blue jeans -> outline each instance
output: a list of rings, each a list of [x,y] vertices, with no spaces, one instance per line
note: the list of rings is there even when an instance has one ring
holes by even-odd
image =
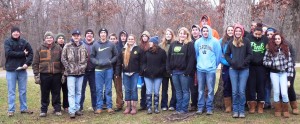
[[[111,109],[112,107],[112,85],[113,73],[113,69],[111,68],[106,70],[100,71],[96,71],[95,74],[96,86],[97,104],[97,110],[102,110],[103,100],[103,89],[105,85],[105,90],[106,104],[108,109]]]
[[[281,92],[282,100],[282,101],[286,103],[289,102],[288,93],[287,88],[288,90],[288,86],[287,82],[288,82],[287,78],[287,74],[286,72],[282,72],[276,73],[271,72],[270,75],[270,76],[272,83],[274,94],[274,102],[278,102],[280,101],[279,97]]]
[[[84,76],[67,76],[68,95],[69,108],[69,112],[70,114],[74,114],[75,112],[80,110],[80,106],[81,94],[83,79]]]
[[[206,106],[207,112],[209,112],[213,111],[214,92],[214,90],[216,77],[216,73],[214,72],[203,72],[197,71],[198,85],[199,98],[198,99],[198,111],[203,111],[205,104]],[[205,86],[207,86],[208,91],[208,95],[206,101],[205,103],[205,95],[204,97],[205,90]]]
[[[16,87],[17,82],[18,84],[19,98],[20,106],[20,110],[23,111],[27,110],[28,109],[27,106],[26,96],[27,84],[27,71],[25,70],[21,70],[19,71],[6,71],[6,76],[8,91],[8,112],[15,112],[15,103],[16,93],[15,94]]]
[[[123,73],[123,84],[125,88],[125,101],[138,101],[138,97],[137,86],[138,78],[139,74],[137,73],[135,73],[130,76],[127,75]]]
[[[186,113],[188,112],[188,108],[190,99],[190,93],[189,89],[190,87],[190,83],[192,83],[193,78],[189,76],[185,76],[182,74],[174,74],[173,73],[172,78],[176,92],[176,98],[177,102],[176,105],[176,110],[177,112]]]
[[[162,88],[161,103],[161,108],[168,108],[168,93],[169,81],[170,79],[170,82],[172,94],[170,102],[170,106],[169,107],[173,107],[176,108],[176,93],[174,85],[171,77],[164,77],[162,81]]]
[[[153,91],[155,95],[158,95],[160,90],[160,87],[162,82],[162,78],[152,78],[144,77],[145,82],[146,86],[146,94],[152,94]]]
[[[245,109],[244,111],[246,100],[245,91],[249,74],[249,69],[247,68],[248,69],[237,70],[230,68],[229,73],[231,81],[232,86],[232,90],[233,108],[233,112],[244,113],[245,113]]]
[[[95,111],[96,109],[96,105],[97,101],[95,100],[97,100],[96,93],[95,75],[95,71],[86,71],[84,77],[82,87],[82,92],[81,99],[80,103],[81,107],[80,109],[82,110],[83,109],[83,105],[85,100],[85,94],[87,83],[88,81],[89,83],[91,98],[92,106]]]

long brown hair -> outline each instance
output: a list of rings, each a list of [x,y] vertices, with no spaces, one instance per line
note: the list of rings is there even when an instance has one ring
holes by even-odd
[[[167,32],[170,32],[172,36],[171,41],[169,42],[173,42],[175,38],[175,35],[172,29],[168,28],[167,28],[165,32],[161,43],[160,44],[163,49],[166,49],[167,43],[168,42],[165,36]]]
[[[150,48],[149,47],[150,33],[148,31],[144,31],[141,36],[140,39],[140,46],[139,44],[140,48],[144,51],[146,51]],[[148,40],[145,42],[143,41],[143,37],[144,35],[148,37]]]
[[[123,54],[125,54],[122,56],[124,56],[123,60],[124,62],[124,66],[127,67],[128,67],[129,62],[130,58],[131,50],[133,46],[134,48],[134,45],[130,45],[128,44],[128,40],[127,43],[125,44],[126,46],[125,45],[125,50]],[[134,41],[135,39],[135,35],[131,34],[128,36],[127,41],[129,38],[129,37],[133,37]]]
[[[287,42],[286,42],[284,37],[280,34],[279,33],[275,33],[270,40],[268,44],[269,51],[271,54],[271,55],[275,56],[278,51],[279,47],[281,49],[285,56],[286,57],[290,56],[289,55],[289,48]],[[278,35],[281,37],[281,42],[279,46],[276,45],[275,40],[275,36]]]
[[[221,46],[225,46],[223,45],[229,40],[233,38],[233,37],[228,35],[228,31],[227,33],[228,28],[230,28],[230,27],[234,29],[234,27],[232,26],[228,26],[225,30],[224,37],[223,35]],[[233,35],[234,35],[234,34],[233,33]]]

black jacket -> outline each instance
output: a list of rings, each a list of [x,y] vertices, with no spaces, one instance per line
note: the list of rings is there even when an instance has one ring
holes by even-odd
[[[268,43],[268,39],[266,37],[262,36],[263,37],[258,39],[253,36],[253,33],[252,35],[248,35],[248,37],[247,37],[250,41],[251,46],[253,54],[251,58],[250,65],[257,66],[263,66],[263,58],[265,54],[266,50],[266,46]]]
[[[153,52],[151,48],[145,52],[143,57],[142,64],[143,76],[151,78],[156,78],[165,76],[164,75],[165,70],[166,72],[166,60],[167,56],[165,51],[158,46],[157,47],[157,52]]]
[[[194,44],[193,42],[189,42],[188,44],[179,43],[179,41],[175,41],[171,43],[170,46],[168,53],[167,64],[167,70],[170,74],[174,70],[183,71],[185,75],[190,75],[190,76],[194,75],[196,61],[195,60],[195,53]]]
[[[244,45],[240,47],[236,47],[234,46],[232,40],[228,45],[227,50],[225,54],[225,58],[232,68],[237,70],[242,69],[249,68],[250,60],[252,55],[252,51],[250,42],[247,38],[243,38],[243,41]]]
[[[6,61],[5,64],[5,69],[8,71],[14,71],[19,67],[25,65],[23,64],[27,64],[27,66],[30,66],[32,64],[33,58],[33,51],[30,44],[24,39],[20,38],[16,40],[12,39],[13,38],[9,38],[5,40],[4,45]],[[24,52],[25,48],[28,52],[28,53],[26,56]]]
[[[119,57],[120,63],[121,63],[123,72],[131,72],[140,73],[141,69],[141,64],[143,52],[144,51],[140,49],[139,46],[134,46],[131,51],[130,56],[129,63],[127,67],[124,66],[124,59],[123,61],[124,56],[125,48],[123,48],[122,53]]]

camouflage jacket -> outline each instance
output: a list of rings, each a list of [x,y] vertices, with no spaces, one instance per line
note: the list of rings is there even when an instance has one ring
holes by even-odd
[[[61,60],[61,57],[62,49],[59,45],[55,44],[52,45],[51,48],[48,48],[48,45],[44,43],[39,47],[37,49],[34,55],[32,66],[34,74],[37,75],[40,73],[48,73],[53,74],[62,73],[63,71],[63,66],[60,60]]]
[[[88,55],[87,51],[85,47],[82,43],[81,41],[78,46],[73,42],[71,41],[64,46],[62,54],[61,60],[65,68],[65,70],[64,74],[68,76],[69,75],[83,75],[87,66],[87,59]]]

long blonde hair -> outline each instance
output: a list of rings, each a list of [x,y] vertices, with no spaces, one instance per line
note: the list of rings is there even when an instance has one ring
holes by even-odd
[[[134,47],[134,45],[129,45],[128,42],[129,37],[133,37],[134,41],[135,39],[135,35],[131,34],[130,34],[127,39],[127,43],[125,44],[126,46],[125,45],[125,50],[123,54],[124,54],[124,58],[123,59],[125,68],[126,67],[128,67],[130,56],[132,47]]]
[[[167,45],[167,41],[166,36],[165,36],[167,32],[170,32],[172,36],[171,40],[169,41],[172,42],[173,42],[175,38],[175,35],[172,29],[168,28],[167,28],[164,34],[164,36],[161,43],[160,42],[160,46],[164,49],[165,49]]]
[[[233,45],[236,47],[242,47],[244,45],[243,41],[244,29],[242,25],[236,24],[234,28],[234,34]],[[239,28],[241,31],[241,37],[237,38],[236,36],[235,38],[235,33],[237,28]]]
[[[178,30],[178,40],[180,40],[180,36],[179,35],[180,35],[180,31],[182,30],[185,32],[183,33],[187,35],[187,37],[184,41],[183,43],[185,44],[189,44],[187,43],[191,42],[191,34],[187,28],[185,27],[183,27]]]

